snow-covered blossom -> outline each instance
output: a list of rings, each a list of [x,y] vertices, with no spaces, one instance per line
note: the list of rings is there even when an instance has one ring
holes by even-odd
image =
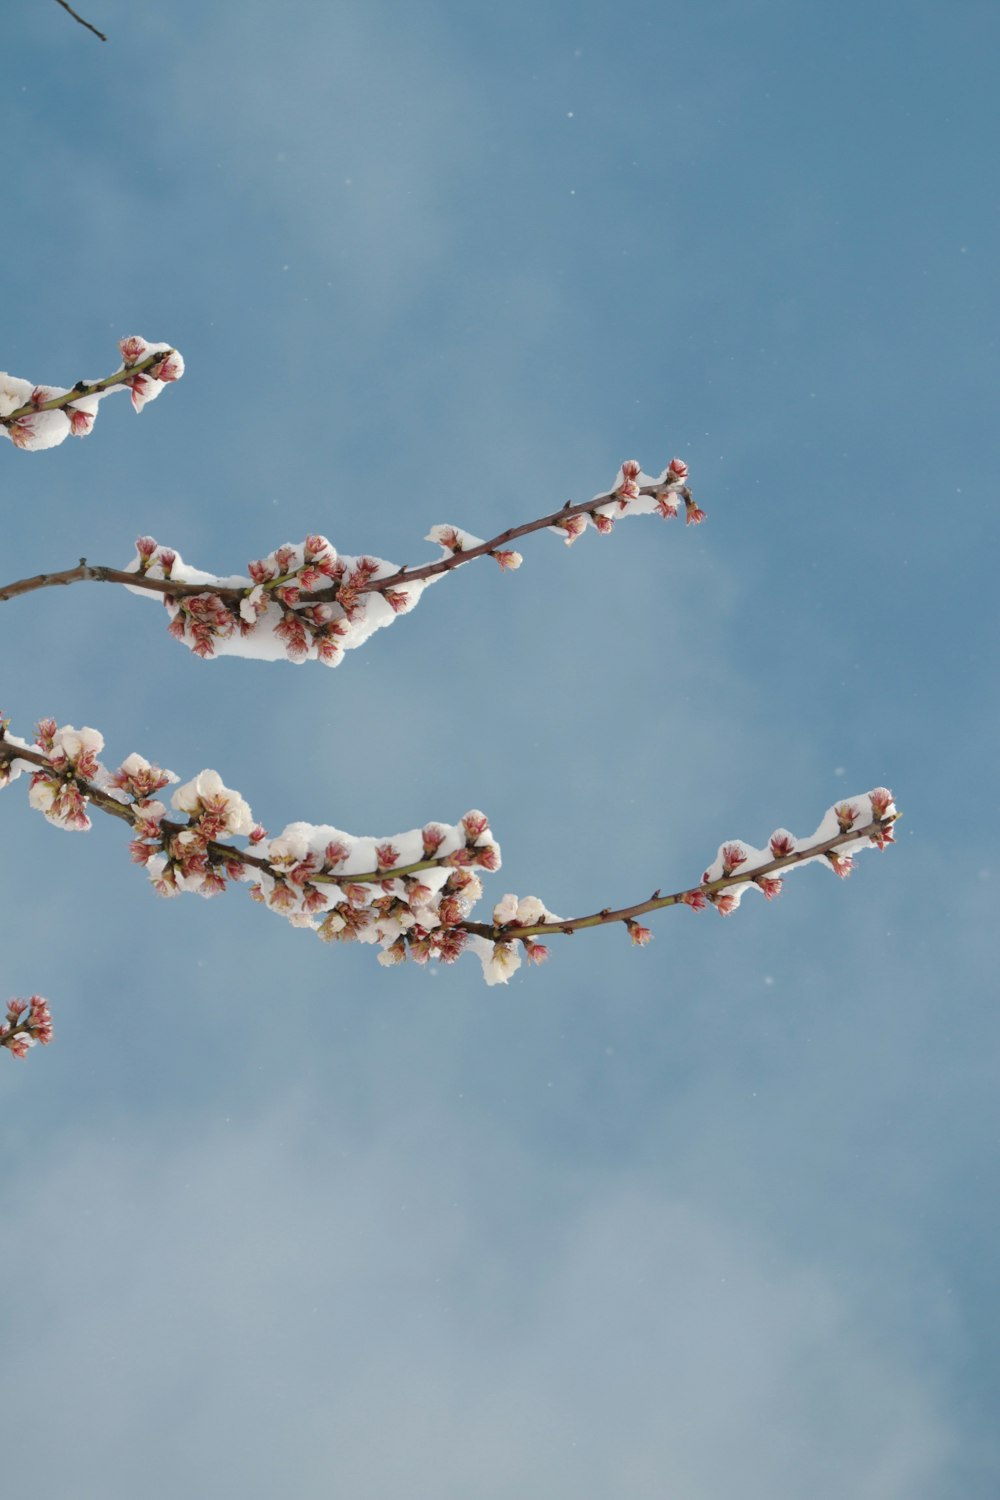
[[[32,995],[29,1000],[13,999],[8,1002],[4,1019],[0,1024],[0,1047],[6,1048],[15,1058],[24,1058],[31,1047],[37,1044],[46,1045],[53,1039],[54,1032],[49,1003],[40,995]]]
[[[228,655],[263,660],[318,661],[333,667],[341,662],[344,652],[361,646],[376,632],[415,606],[429,580],[414,580],[402,588],[379,591],[369,585],[399,573],[398,565],[379,558],[340,556],[326,538],[314,534],[298,544],[287,543],[248,565],[248,575],[216,576],[187,565],[174,548],[159,546],[151,536],[137,539],[136,554],[126,570],[145,577],[198,586],[200,591],[160,595],[169,617],[168,632],[204,660]],[[147,598],[152,597],[147,589],[130,586],[130,591]]]
[[[73,831],[88,831],[92,825],[86,810],[87,798],[78,782],[103,780],[106,774],[97,757],[105,744],[100,732],[88,727],[78,731],[71,725],[58,727],[54,720],[41,720],[37,726],[36,743],[48,759],[51,769],[32,768],[28,802],[54,825]]]
[[[206,836],[214,840],[227,834],[248,835],[254,826],[254,820],[249,806],[239,794],[224,786],[218,773],[208,768],[175,791],[170,799],[174,808],[187,814]]]

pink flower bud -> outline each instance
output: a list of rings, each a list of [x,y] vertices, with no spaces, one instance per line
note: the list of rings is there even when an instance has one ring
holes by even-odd
[[[145,340],[138,336],[130,336],[119,341],[119,346],[124,364],[127,368],[140,362],[148,351],[148,346]]]
[[[89,434],[93,426],[95,414],[80,410],[72,406],[66,406],[65,411],[70,423],[71,436],[81,437]]]
[[[587,522],[584,515],[577,514],[558,521],[554,524],[566,533],[564,540],[566,545],[570,545],[585,531]]]
[[[639,494],[638,477],[641,471],[641,467],[637,460],[629,460],[622,464],[620,473],[621,477],[615,491],[616,496],[624,500],[637,498]]]
[[[850,804],[844,803],[834,807],[834,812],[841,833],[845,833],[850,831],[859,816],[858,808]]]
[[[686,480],[688,476],[688,465],[678,457],[673,457],[668,466],[667,474],[670,479],[682,482]]]
[[[869,794],[873,816],[878,819],[884,819],[893,807],[894,803],[892,793],[886,788],[880,787],[872,790]]]

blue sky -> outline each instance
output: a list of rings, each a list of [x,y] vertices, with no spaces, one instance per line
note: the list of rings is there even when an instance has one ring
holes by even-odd
[[[655,471],[679,453],[709,521],[697,530],[638,520],[564,550],[552,537],[528,538],[519,574],[465,568],[337,669],[193,660],[149,604],[94,585],[6,603],[4,710],[23,734],[43,715],[103,730],[111,764],[136,749],[183,776],[213,765],[272,831],[299,817],[380,835],[484,806],[505,854],[487,899],[513,889],[570,914],[693,882],[725,838],[809,831],[838,797],[887,782],[905,813],[896,850],[863,856],[850,882],[805,870],[773,905],[748,900],[734,918],[663,912],[641,953],[617,930],[577,936],[503,991],[483,987],[477,964],[382,971],[368,949],[328,948],[230,894],[218,902],[155,900],[112,825],[70,838],[42,822],[15,785],[3,798],[4,990],[51,998],[57,1044],[0,1070],[7,1160],[0,1388],[20,1427],[3,1460],[12,1493],[51,1497],[476,1497],[929,1500],[996,1496],[998,1150],[995,896],[995,515],[997,14],[988,3],[551,5],[131,6],[100,0],[83,12],[111,38],[104,46],[43,0],[9,17],[0,65],[7,127],[3,368],[51,384],[109,372],[125,333],[177,343],[189,373],[140,418],[110,401],[89,440],[37,455],[0,451],[7,518],[2,582],[87,558],[122,565],[143,531],[218,574],[318,529],[344,552],[429,560],[426,530],[447,521],[483,536],[606,487],[624,457]]]

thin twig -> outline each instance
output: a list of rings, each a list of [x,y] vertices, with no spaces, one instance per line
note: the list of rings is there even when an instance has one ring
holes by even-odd
[[[0,423],[6,426],[14,425],[21,418],[35,414],[64,408],[83,398],[101,393],[149,370],[154,365],[169,358],[177,351],[161,349],[146,356],[143,360],[131,365],[124,365],[111,375],[95,382],[78,381],[72,389],[38,404],[30,401],[16,410],[0,417]]]
[[[67,2],[67,0],[57,0],[57,3],[61,5],[76,21],[91,32],[102,41],[106,42],[108,40],[107,36],[79,15]]]

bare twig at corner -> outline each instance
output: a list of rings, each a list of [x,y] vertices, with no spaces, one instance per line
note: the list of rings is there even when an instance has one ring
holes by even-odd
[[[67,2],[67,0],[57,0],[57,2],[80,24],[91,32],[102,41],[107,41],[107,36],[101,32],[77,13]]]

